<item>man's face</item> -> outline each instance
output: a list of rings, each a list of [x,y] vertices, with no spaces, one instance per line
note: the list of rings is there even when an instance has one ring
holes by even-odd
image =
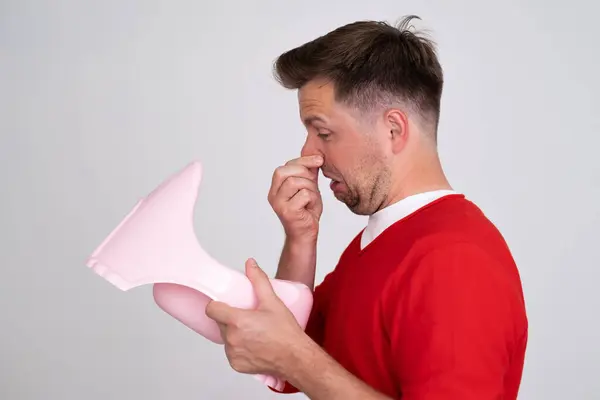
[[[336,198],[345,203],[352,212],[361,215],[369,215],[377,211],[386,200],[391,178],[388,155],[385,150],[385,134],[375,119],[369,121],[350,108],[335,101],[333,84],[314,80],[300,89],[298,94],[299,100],[300,116],[307,129],[307,138],[302,150],[302,156],[319,154],[323,156],[324,163],[321,169],[325,177],[331,179],[331,188]]]

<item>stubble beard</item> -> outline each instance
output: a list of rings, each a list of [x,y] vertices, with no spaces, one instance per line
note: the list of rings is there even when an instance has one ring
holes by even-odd
[[[371,215],[380,210],[387,201],[387,195],[391,182],[391,170],[380,160],[374,160],[370,158],[364,161],[368,164],[362,164],[353,175],[354,178],[352,182],[345,181],[347,191],[336,195],[337,199],[345,204],[351,212],[357,215],[366,216]]]

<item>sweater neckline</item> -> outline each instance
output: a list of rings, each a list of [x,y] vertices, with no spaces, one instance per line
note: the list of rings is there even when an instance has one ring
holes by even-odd
[[[361,248],[361,239],[366,227],[363,228],[355,238],[353,244],[356,248],[356,254],[361,257],[370,251],[371,248],[377,247],[380,243],[385,241],[385,239],[390,232],[397,229],[400,225],[404,225],[410,220],[424,211],[439,204],[448,200],[457,199],[464,199],[465,195],[461,193],[451,193],[453,194],[448,194],[436,199],[405,216],[393,223],[382,232],[363,248]]]

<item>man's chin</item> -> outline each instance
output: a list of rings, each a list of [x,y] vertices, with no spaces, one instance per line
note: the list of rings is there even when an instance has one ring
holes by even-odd
[[[354,197],[350,196],[349,196],[347,192],[337,191],[338,192],[334,192],[334,196],[337,200],[346,205],[349,210],[353,213],[359,215],[363,215],[359,209],[359,201],[357,201]]]
[[[341,191],[333,191],[332,189],[332,193],[335,198],[339,201],[343,203],[347,203],[347,198],[346,193],[345,193]]]

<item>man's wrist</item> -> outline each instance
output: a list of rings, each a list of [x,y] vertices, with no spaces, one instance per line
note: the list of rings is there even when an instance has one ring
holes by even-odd
[[[285,241],[288,248],[294,253],[303,253],[308,250],[312,250],[316,248],[317,244],[318,237],[318,233],[308,235],[292,236],[286,235]]]
[[[338,363],[322,348],[309,337],[305,335],[297,344],[284,375],[288,382],[313,400],[352,400],[356,399],[367,400],[390,400],[389,398],[381,394],[353,375]]]
[[[314,287],[316,264],[316,240],[309,237],[298,238],[296,239],[286,236],[285,242],[275,278],[279,279],[303,283],[312,290]]]
[[[339,386],[344,384],[344,374],[347,372],[338,364],[316,343],[306,336],[298,346],[290,365],[290,369],[287,373],[287,380],[298,389],[314,400],[327,399],[337,399],[340,394]]]
[[[305,333],[294,345],[294,349],[291,353],[291,357],[284,372],[284,376],[288,381],[299,389],[303,386],[311,386],[315,374],[319,368],[323,368],[324,350]]]

